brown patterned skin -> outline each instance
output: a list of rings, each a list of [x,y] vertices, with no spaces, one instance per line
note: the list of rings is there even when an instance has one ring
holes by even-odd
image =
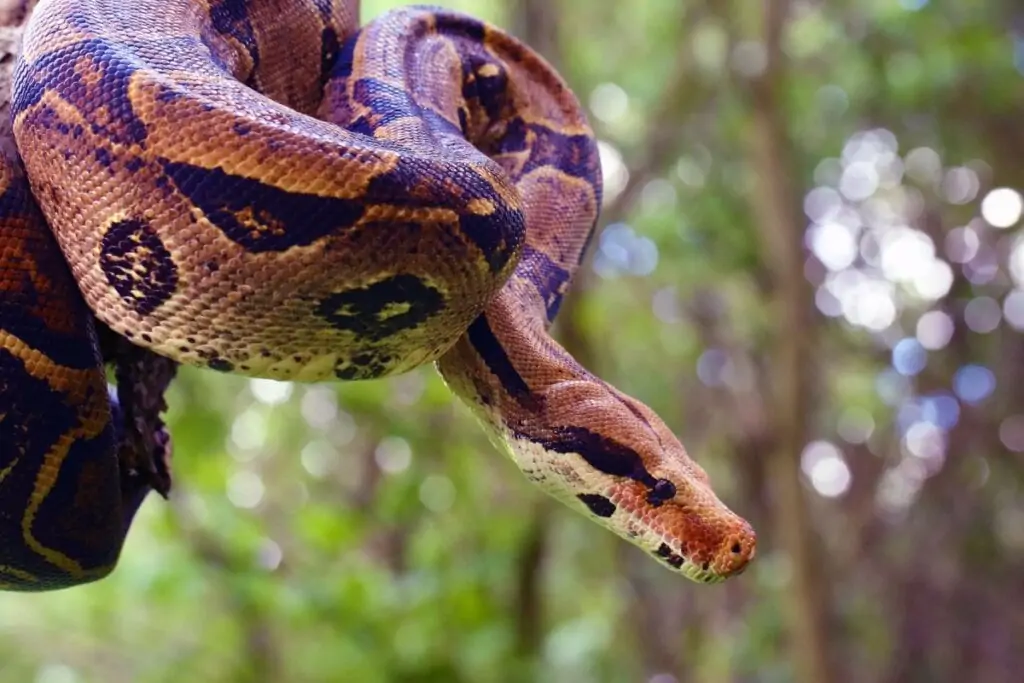
[[[578,102],[561,78],[533,51],[493,26],[439,8],[411,7],[391,12],[357,31],[358,3],[347,0],[43,0],[28,28],[14,88],[13,128],[32,189],[90,309],[102,323],[135,344],[175,361],[258,377],[311,381],[381,377],[434,361],[452,390],[477,412],[526,475],[545,489],[694,580],[717,581],[742,570],[754,555],[754,531],[717,499],[702,471],[654,412],[585,371],[547,333],[595,226],[602,197],[597,145]],[[26,547],[5,561],[0,549],[0,588],[60,587],[95,578],[60,563],[42,587],[27,579],[38,551],[13,532],[31,525],[22,504],[0,491],[0,516],[23,521],[0,529],[0,543]],[[79,432],[61,427],[61,438],[79,439]],[[108,571],[111,562],[87,562]]]
[[[134,514],[151,488],[167,491],[147,470],[166,466],[159,454],[142,450],[127,436],[123,405],[109,396],[95,328],[90,314],[32,196],[8,129],[0,133],[0,589],[41,590],[101,578],[114,566]]]

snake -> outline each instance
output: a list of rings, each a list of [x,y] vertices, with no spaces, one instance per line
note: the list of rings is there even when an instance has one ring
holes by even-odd
[[[528,481],[649,554],[663,566],[696,582],[715,583],[744,571],[756,553],[753,527],[721,501],[703,470],[656,412],[588,371],[551,335],[551,327],[596,231],[603,195],[599,145],[581,104],[561,75],[536,51],[497,26],[449,9],[403,6],[360,26],[358,0],[41,0],[29,20],[13,75],[10,139],[5,140],[0,191],[0,590],[37,591],[67,588],[104,578],[114,570],[137,508],[149,492],[169,489],[169,445],[138,405],[146,394],[121,385],[153,383],[152,358],[251,377],[298,382],[358,381],[396,375],[430,363]],[[141,360],[111,386],[105,367],[119,353]],[[147,410],[158,410],[167,376],[157,382]]]

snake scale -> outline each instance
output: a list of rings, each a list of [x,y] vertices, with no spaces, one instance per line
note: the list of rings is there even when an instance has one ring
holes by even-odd
[[[550,493],[694,581],[715,582],[742,571],[755,554],[752,528],[718,500],[705,474],[654,411],[591,374],[547,334],[597,222],[603,187],[595,138],[578,101],[558,74],[530,48],[494,26],[442,8],[407,6],[358,28],[358,0],[42,0],[30,20],[15,71],[11,123],[16,151],[7,139],[0,185],[0,589],[39,591],[78,585],[106,576],[115,566],[135,511],[150,490],[167,493],[170,446],[161,422],[153,419],[177,362],[251,376],[304,382],[377,378],[434,362],[450,389],[467,404],[526,476]],[[117,388],[108,389],[103,361],[117,364]]]

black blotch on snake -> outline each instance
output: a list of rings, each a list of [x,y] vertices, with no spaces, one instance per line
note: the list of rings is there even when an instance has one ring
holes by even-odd
[[[541,445],[547,450],[559,453],[577,453],[593,468],[606,474],[625,477],[638,481],[652,490],[656,488],[658,481],[646,470],[640,457],[634,450],[612,439],[582,427],[567,426],[554,429],[551,434],[536,436],[525,434],[523,436]]]
[[[544,253],[528,245],[523,249],[523,254],[517,269],[517,275],[525,276],[536,288],[545,301],[546,316],[549,323],[553,322],[559,310],[570,279],[570,273]]]
[[[220,357],[215,357],[207,360],[206,363],[207,367],[213,370],[223,372],[229,372],[233,371],[235,366],[232,362]]]
[[[15,75],[15,98],[12,102],[12,115],[14,116],[40,101],[47,90],[51,90],[71,105],[98,135],[120,144],[144,144],[148,133],[144,123],[133,110],[128,92],[131,78],[136,68],[121,55],[119,49],[107,40],[90,37],[57,49],[40,57],[31,65],[38,80],[26,83],[28,65],[18,65]],[[67,68],[69,64],[77,65],[74,69]]]
[[[548,167],[556,168],[567,175],[588,181],[595,189],[600,205],[600,164],[592,138],[586,135],[565,135],[538,123],[527,123],[517,117],[509,122],[496,151],[500,154],[510,154],[528,152],[528,159],[522,168],[519,175],[526,175],[537,168]]]
[[[288,191],[248,178],[229,174],[218,168],[206,168],[185,163],[162,160],[164,171],[176,187],[219,229],[230,239],[253,253],[284,251],[293,247],[308,245],[322,237],[350,229],[363,216],[363,202]]]
[[[486,36],[486,30],[485,26],[481,21],[462,15],[458,15],[446,13],[438,13],[435,18],[435,27],[438,33],[442,33],[461,34],[478,43],[483,43]]]
[[[415,275],[400,274],[363,287],[350,289],[332,294],[320,301],[315,308],[315,314],[337,329],[351,332],[369,341],[380,341],[402,331],[416,327],[443,309],[445,304],[442,294]]]
[[[368,185],[364,200],[370,203],[421,208],[445,208],[453,210],[457,215],[461,232],[478,248],[494,273],[501,271],[520,251],[525,237],[525,219],[521,210],[510,207],[487,179],[470,168],[460,170],[456,165],[441,165],[435,160],[418,157],[398,157],[388,171],[373,178]],[[488,214],[471,208],[471,203],[481,201],[493,208]],[[452,194],[452,181],[460,188],[457,196]]]
[[[260,62],[260,55],[254,29],[252,25],[246,0],[213,0],[210,5],[209,14],[214,29],[222,35],[234,39],[249,55],[254,72],[249,74],[241,80],[245,80],[248,86]]]
[[[105,232],[101,243],[100,266],[108,282],[128,305],[142,316],[150,314],[171,297],[178,285],[178,271],[171,255],[155,231],[147,222],[137,218],[130,218],[113,222]]]
[[[535,404],[536,400],[527,383],[515,368],[503,347],[492,330],[485,314],[480,314],[467,329],[467,337],[470,343],[483,360],[492,374],[497,378],[500,385],[511,397],[521,404],[531,407]]]
[[[321,57],[320,80],[322,88],[332,76],[332,72],[341,52],[341,44],[337,32],[332,28],[328,26],[323,29],[321,33]]]
[[[657,554],[660,558],[664,559],[666,563],[675,568],[681,567],[685,561],[684,557],[673,552],[667,544],[662,543],[657,550]]]
[[[504,110],[509,103],[507,95],[508,79],[507,71],[499,62],[488,57],[482,48],[476,45],[476,51],[463,57],[463,97],[468,102],[476,101],[490,119],[495,120],[502,116]]]
[[[364,123],[363,129],[358,131],[372,136],[378,128],[389,125],[400,119],[410,117],[420,118],[420,108],[406,90],[372,78],[362,78],[353,85],[353,99],[372,110],[373,114],[372,118]]]
[[[339,359],[335,365],[334,372],[337,378],[343,380],[352,380],[371,379],[383,376],[391,369],[394,357],[385,353],[363,352],[347,358]]]
[[[599,494],[578,494],[577,498],[587,506],[593,514],[603,518],[611,517],[615,512],[617,508],[607,497]]]

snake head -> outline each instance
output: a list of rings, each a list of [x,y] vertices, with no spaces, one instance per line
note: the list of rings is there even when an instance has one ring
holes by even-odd
[[[608,526],[624,538],[644,549],[666,566],[692,580],[707,583],[715,583],[742,572],[755,555],[756,537],[750,525],[724,505],[713,492],[702,470],[698,468],[683,471],[669,466],[650,472],[654,482],[627,479],[614,482],[605,488],[608,502],[616,508],[611,517],[620,516],[618,521],[610,520]],[[592,514],[594,498],[584,498],[585,494],[577,497]]]
[[[524,471],[550,493],[632,543],[644,549],[665,566],[696,582],[715,583],[742,572],[755,555],[756,537],[751,525],[728,508],[715,494],[705,471],[692,458],[660,418],[648,407],[605,384],[592,382],[561,382],[547,391],[547,404],[560,406],[557,425],[541,438],[534,437],[513,447],[514,457]],[[547,422],[554,424],[554,416],[548,415]]]

